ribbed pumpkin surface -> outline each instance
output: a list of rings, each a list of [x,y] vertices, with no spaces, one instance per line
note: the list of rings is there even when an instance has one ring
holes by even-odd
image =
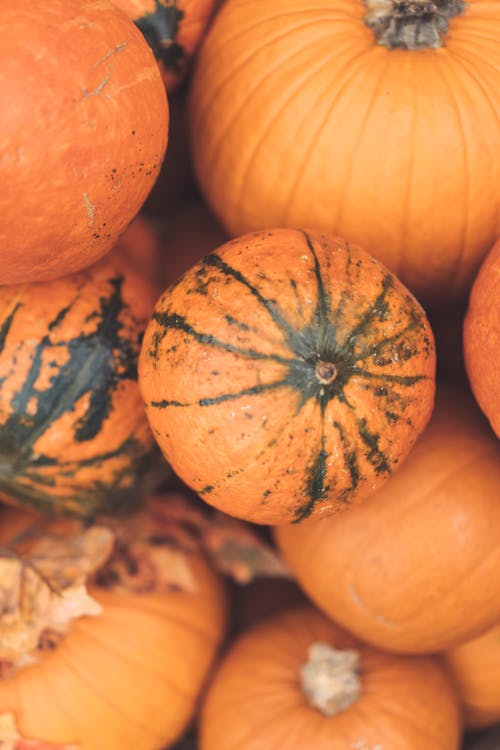
[[[499,231],[500,132],[498,126],[500,114],[500,17],[496,1],[471,0],[462,14],[452,18],[441,49],[390,50],[380,45],[364,21],[368,3],[357,0],[225,0],[201,47],[190,91],[190,124],[194,166],[206,198],[232,236],[270,226],[313,226],[335,232],[366,248],[389,267],[424,302],[439,303],[465,293],[481,260]]]
[[[208,502],[233,515],[261,523],[283,523],[341,510],[381,485],[404,458],[429,418],[433,403],[435,359],[432,332],[418,303],[394,276],[362,250],[324,233],[280,229],[248,235],[227,243],[191,269],[161,297],[145,335],[140,360],[140,383],[148,414],[157,441],[176,472]]]
[[[40,651],[39,662],[20,670],[13,676],[0,680],[0,713],[14,713],[22,736],[28,739],[73,745],[80,750],[162,750],[180,735],[193,715],[199,692],[223,635],[225,624],[225,608],[224,593],[219,580],[199,556],[193,555],[186,558],[197,588],[194,592],[172,591],[162,594],[116,593],[94,588],[89,592],[103,605],[103,613],[95,617],[85,617],[73,623],[70,633],[51,651]]]

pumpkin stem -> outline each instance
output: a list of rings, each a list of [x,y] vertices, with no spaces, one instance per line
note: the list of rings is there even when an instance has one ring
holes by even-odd
[[[391,49],[399,48],[413,50],[428,48],[438,48],[444,46],[443,38],[448,30],[449,19],[462,14],[467,7],[467,3],[462,0],[364,0],[368,10],[364,20],[366,24],[374,33],[378,43]]]
[[[317,642],[311,645],[308,650],[308,661],[302,665],[300,675],[302,689],[312,706],[320,710],[322,714],[329,717],[334,716],[349,707],[360,697],[362,688],[359,672],[359,655],[357,651],[347,649],[339,650],[325,643]]]
[[[334,381],[338,374],[337,367],[332,363],[319,360],[317,363],[315,369],[316,375],[319,381],[323,384],[327,385]]]

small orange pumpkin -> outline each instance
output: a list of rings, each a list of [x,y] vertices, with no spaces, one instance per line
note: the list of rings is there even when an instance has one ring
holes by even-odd
[[[186,728],[194,714],[199,694],[224,634],[226,617],[225,592],[221,581],[199,553],[175,549],[176,560],[183,565],[190,580],[189,588],[174,586],[156,590],[150,579],[136,587],[143,562],[151,575],[153,567],[120,545],[87,590],[102,608],[100,614],[73,620],[69,632],[49,648],[50,639],[42,639],[34,655],[37,661],[0,678],[0,745],[3,716],[12,714],[20,735],[26,742],[15,747],[41,747],[61,746],[62,750],[158,750],[172,744]],[[0,515],[0,540],[3,544],[37,520],[33,515],[11,510]],[[115,574],[123,568],[114,564],[114,555],[121,555],[125,561],[126,578],[123,584]],[[152,543],[154,548],[169,548],[170,540],[158,532]],[[29,545],[23,543],[23,556],[29,555]],[[126,523],[132,526],[138,520],[133,515]],[[113,572],[111,577],[105,573],[110,564]],[[65,533],[59,523],[59,533]]]
[[[500,623],[483,634],[448,651],[444,655],[445,660],[458,687],[459,695],[464,713],[465,725],[470,728],[478,728],[492,725],[500,721]]]
[[[470,384],[478,404],[488,418],[495,433],[500,439],[500,240],[498,240],[484,261],[472,288],[467,312],[464,323],[463,337],[465,362]]]
[[[137,384],[137,360],[141,338],[157,297],[155,285],[127,263],[119,248],[103,260],[78,274],[43,283],[0,287],[0,464],[0,493],[5,499],[51,513],[68,513],[91,516],[104,507],[118,509],[136,497],[138,483],[147,481],[143,475],[150,467],[154,445]]]
[[[267,750],[271,748],[330,750],[334,748],[405,750],[458,750],[460,739],[460,716],[453,685],[439,661],[431,657],[409,658],[383,653],[361,643],[308,606],[285,612],[251,629],[232,645],[215,672],[202,707],[200,723],[200,750]]]
[[[114,0],[115,4],[130,16],[142,33],[150,46],[156,58],[166,87],[169,92],[174,91],[183,81],[189,69],[190,64],[208,24],[213,12],[220,0]]]
[[[0,9],[0,101],[9,103],[0,119],[0,210],[1,284],[36,282],[56,278],[83,269],[107,253],[138,211],[157,177],[167,144],[168,108],[165,92],[155,60],[141,34],[128,17],[107,0],[47,0],[41,4],[27,0],[3,0]]]
[[[477,635],[500,620],[500,505],[498,501],[500,482],[500,445],[490,433],[478,409],[467,393],[448,387],[439,393],[431,421],[402,468],[377,492],[356,509],[333,518],[276,528],[276,539],[287,563],[303,589],[319,607],[349,630],[368,642],[393,652],[422,653],[444,650]]]
[[[225,0],[200,48],[189,92],[189,118],[194,169],[204,193],[219,220],[232,236],[270,226],[312,226],[334,232],[367,249],[401,279],[425,305],[466,296],[480,262],[498,235],[500,211],[499,175],[500,165],[500,78],[500,16],[496,2],[488,0],[417,0],[272,0]]]
[[[153,433],[174,471],[206,501],[233,516],[260,523],[286,523],[341,510],[374,491],[404,459],[427,422],[433,405],[435,360],[432,332],[422,309],[401,283],[366,252],[330,235],[314,231],[279,229],[243,236],[220,247],[187,272],[161,296],[145,334],[140,359],[140,384]]]

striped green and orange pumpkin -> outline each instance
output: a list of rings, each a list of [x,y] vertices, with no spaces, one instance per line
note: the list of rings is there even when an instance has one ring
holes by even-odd
[[[404,286],[386,268],[362,250],[328,234],[285,229],[249,234],[227,243],[194,266],[161,296],[145,335],[140,360],[140,383],[152,429],[160,446],[175,471],[208,502],[234,516],[259,523],[279,524],[336,512],[371,493],[386,480],[408,452],[429,419],[433,404],[435,360],[433,335],[422,308]]]
[[[123,254],[113,251],[106,259],[82,272],[50,282],[0,287],[0,494],[5,500],[43,511],[91,516],[98,511],[122,507],[129,495],[134,498],[141,474],[150,465],[154,444],[143,408],[137,383],[137,359],[142,335],[154,305],[156,290],[152,282],[128,264]]]

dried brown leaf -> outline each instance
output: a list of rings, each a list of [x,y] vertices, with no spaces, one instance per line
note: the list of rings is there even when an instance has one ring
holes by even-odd
[[[0,658],[2,673],[36,659],[37,651],[47,639],[46,631],[50,632],[50,642],[66,633],[73,619],[86,615],[97,615],[101,610],[100,606],[86,591],[86,581],[89,575],[104,562],[111,553],[113,542],[112,532],[102,527],[93,527],[72,536],[60,533],[50,533],[32,538],[28,550],[24,544],[22,555],[15,550],[7,551],[0,559]]]

